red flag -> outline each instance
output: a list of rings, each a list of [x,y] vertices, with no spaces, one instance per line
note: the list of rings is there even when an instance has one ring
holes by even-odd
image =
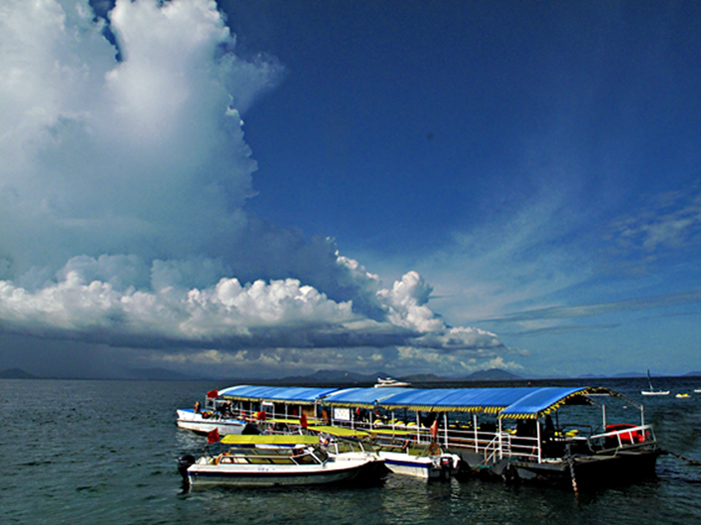
[[[220,437],[219,435],[218,428],[214,428],[213,430],[209,432],[207,438],[207,442],[208,444],[212,444],[220,441]]]
[[[213,399],[218,397],[218,390],[212,390],[208,392],[207,393],[207,398],[209,399]]]
[[[433,436],[434,440],[436,440],[438,436],[438,421],[436,418],[430,428],[431,435]]]
[[[307,419],[306,414],[302,413],[300,420],[301,427],[305,429],[308,428],[308,423]]]

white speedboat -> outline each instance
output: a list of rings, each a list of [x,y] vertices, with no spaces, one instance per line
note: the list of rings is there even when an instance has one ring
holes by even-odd
[[[240,419],[223,417],[215,412],[211,411],[195,411],[195,409],[177,409],[177,426],[186,429],[202,434],[207,434],[216,429],[220,435],[235,434],[241,434],[246,426],[246,422]]]
[[[370,456],[340,458],[330,455],[320,447],[258,449],[222,453],[216,456],[204,456],[188,465],[190,456],[183,456],[179,461],[179,470],[193,487],[212,485],[228,485],[246,487],[260,487],[313,485],[379,479],[382,461]]]
[[[378,377],[377,382],[374,386],[375,388],[390,387],[409,387],[412,385],[407,382],[401,381],[388,377],[383,379]]]

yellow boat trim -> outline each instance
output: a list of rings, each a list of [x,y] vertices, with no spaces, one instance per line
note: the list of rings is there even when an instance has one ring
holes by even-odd
[[[363,431],[354,429],[333,426],[319,425],[317,426],[309,426],[308,430],[331,435],[343,437],[365,437],[369,435],[368,432]]]
[[[234,445],[295,445],[314,444],[318,443],[318,436],[310,435],[293,434],[287,435],[275,434],[245,435],[227,434],[221,438],[221,443],[225,444]]]

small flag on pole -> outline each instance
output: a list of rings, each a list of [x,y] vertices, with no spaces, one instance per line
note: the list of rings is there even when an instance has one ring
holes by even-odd
[[[438,436],[438,421],[436,418],[430,428],[430,430],[431,434],[434,440],[436,440]]]
[[[220,437],[219,435],[218,428],[214,428],[213,430],[209,432],[207,438],[207,442],[208,444],[212,444],[220,441]]]

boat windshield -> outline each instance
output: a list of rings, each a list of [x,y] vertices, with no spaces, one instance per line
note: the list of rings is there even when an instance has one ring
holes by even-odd
[[[314,456],[319,459],[320,462],[323,463],[327,461],[329,457],[328,453],[323,449],[321,448],[315,448],[313,452]]]

